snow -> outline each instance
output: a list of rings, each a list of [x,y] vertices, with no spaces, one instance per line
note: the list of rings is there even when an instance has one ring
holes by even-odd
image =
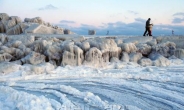
[[[0,76],[0,110],[33,110],[37,109],[42,110],[103,110],[141,110],[168,109],[176,110],[184,108],[184,90],[183,86],[184,74],[184,61],[177,59],[171,59],[171,65],[167,67],[160,67],[150,66],[144,67],[140,66],[135,63],[122,63],[118,62],[114,63],[110,63],[104,68],[95,68],[83,65],[76,67],[70,66],[60,67],[60,66],[54,69],[52,68],[49,73],[36,74],[34,71],[31,71],[32,65],[24,65],[20,67],[13,72],[9,74],[4,74]],[[123,65],[122,68],[114,69],[117,65]]]

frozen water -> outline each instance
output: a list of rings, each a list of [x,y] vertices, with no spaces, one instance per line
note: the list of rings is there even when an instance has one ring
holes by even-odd
[[[100,68],[98,69],[86,66],[82,66],[74,67],[70,66],[60,67],[60,66],[55,69],[51,69],[50,74],[46,73],[38,74],[30,71],[32,65],[27,65],[19,67],[20,68],[13,72],[9,74],[5,74],[0,76],[0,110],[33,110],[37,109],[42,110],[156,110],[160,109],[167,110],[178,110],[184,108],[184,91],[183,87],[184,73],[184,65],[183,60],[175,59],[171,59],[171,65],[167,67],[154,67],[156,66],[141,67],[134,63],[127,63],[120,69],[114,69],[114,65],[123,65],[119,62],[111,63],[105,68]]]

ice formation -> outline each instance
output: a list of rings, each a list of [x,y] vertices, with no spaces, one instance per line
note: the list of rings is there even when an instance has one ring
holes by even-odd
[[[170,65],[169,58],[173,56],[182,59],[184,58],[184,52],[183,37],[173,37],[175,38],[167,37],[123,37],[87,37],[74,34],[70,30],[61,28],[56,26],[52,26],[51,24],[44,21],[40,17],[30,18],[25,18],[23,23],[20,18],[16,16],[9,16],[5,13],[1,13],[0,16],[1,19],[0,24],[0,62],[7,62],[24,65],[25,64],[37,65],[41,63],[50,63],[56,66],[65,66],[70,65],[72,66],[89,65],[96,67],[104,67],[107,63],[112,62],[116,63],[121,62],[131,62],[136,63],[142,66],[166,66]],[[90,34],[95,30],[89,30]],[[69,35],[63,35],[67,33]]]

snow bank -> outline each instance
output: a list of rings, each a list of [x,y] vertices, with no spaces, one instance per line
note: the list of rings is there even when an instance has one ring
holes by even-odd
[[[0,97],[4,99],[2,99],[0,100],[3,105],[0,104],[0,108],[1,108],[5,110],[7,109],[7,110],[11,109],[11,110],[15,109],[24,110],[33,110],[37,109],[42,110],[55,110],[52,107],[52,106],[48,99],[43,96],[38,96],[40,97],[30,94],[29,94],[25,92],[18,92],[18,91],[13,89],[9,87],[7,87],[1,86],[0,88],[0,92],[1,96]],[[4,103],[1,101],[10,102],[8,103]]]

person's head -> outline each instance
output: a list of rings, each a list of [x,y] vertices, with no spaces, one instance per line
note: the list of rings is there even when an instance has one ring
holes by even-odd
[[[151,20],[151,18],[148,18],[148,20]]]

